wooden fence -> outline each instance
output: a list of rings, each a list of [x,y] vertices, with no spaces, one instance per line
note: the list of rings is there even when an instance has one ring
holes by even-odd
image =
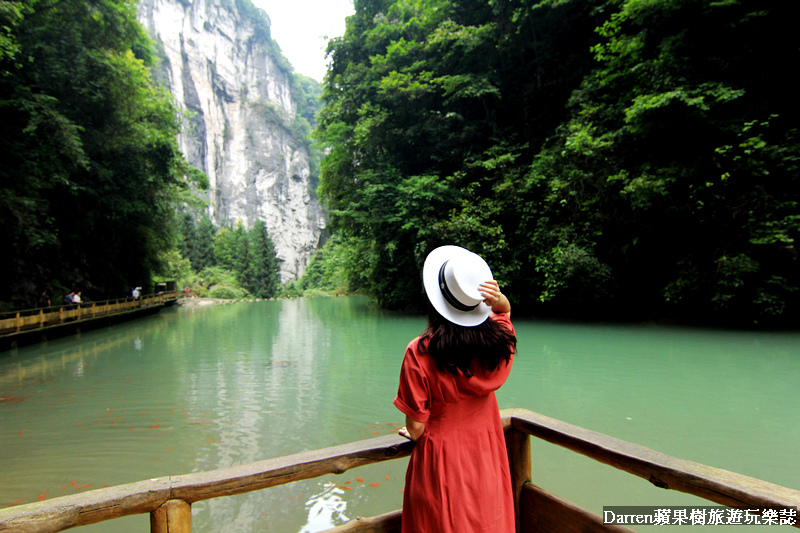
[[[0,510],[0,532],[50,533],[134,514],[150,513],[150,533],[187,533],[191,531],[191,504],[198,501],[243,493],[329,474],[340,474],[354,467],[409,456],[414,444],[396,436],[386,436],[349,444],[207,472],[160,478],[88,492]],[[743,509],[758,507],[800,507],[800,492],[750,477],[668,456],[646,448],[521,409],[510,409],[502,412],[517,512],[517,529],[518,533],[631,532],[627,527],[602,524],[602,518],[542,489],[531,483],[530,435],[556,444],[642,478],[659,487],[689,493],[723,505]],[[401,511],[393,511],[377,517],[356,519],[344,525],[331,529],[327,533],[396,533],[400,531]]]
[[[163,305],[176,300],[180,296],[176,290],[143,296],[138,299],[128,298],[78,304],[74,306],[59,306],[18,311],[11,313],[4,313],[0,315],[0,336],[9,335],[75,322],[89,320],[132,311],[137,309]]]

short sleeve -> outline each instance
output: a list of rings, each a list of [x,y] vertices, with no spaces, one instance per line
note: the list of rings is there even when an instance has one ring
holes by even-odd
[[[515,329],[512,324],[508,313],[500,313],[491,315],[491,319],[501,324],[512,333],[515,334]]]
[[[402,412],[411,418],[421,423],[426,423],[430,415],[430,402],[429,383],[416,348],[418,339],[414,339],[407,347],[401,368],[398,392],[393,404]]]

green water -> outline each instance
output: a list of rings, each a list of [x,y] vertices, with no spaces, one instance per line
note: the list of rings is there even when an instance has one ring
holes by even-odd
[[[424,326],[424,318],[377,311],[365,298],[327,298],[319,299],[246,303],[204,308],[178,308],[109,328],[0,354],[0,508],[149,478],[210,470],[360,440],[396,431],[403,416],[392,406],[404,347]],[[800,375],[800,334],[736,332],[650,326],[587,325],[515,320],[520,348],[508,383],[497,393],[501,408],[520,407],[676,456],[800,489],[800,411],[797,404],[797,380]],[[243,495],[193,504],[193,532],[316,532],[359,516],[381,514],[401,507],[405,459]],[[533,477],[535,483],[599,514],[609,505],[711,505],[699,499],[653,487],[648,482],[533,439]],[[80,528],[84,532],[149,531],[147,514]],[[680,531],[716,529],[709,525]]]

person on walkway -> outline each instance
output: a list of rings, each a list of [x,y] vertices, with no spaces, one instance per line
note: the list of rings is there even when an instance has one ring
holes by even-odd
[[[432,251],[426,259],[423,270],[424,287],[430,303],[428,325],[423,334],[409,343],[402,363],[398,391],[394,404],[405,416],[406,426],[399,430],[399,434],[416,442],[407,467],[402,514],[402,533],[513,533],[515,529],[514,501],[504,435],[494,392],[504,383],[509,375],[516,347],[516,336],[510,320],[510,303],[493,278],[490,268],[481,257],[461,247],[443,246]]]
[[[51,306],[51,301],[49,295],[47,294],[47,290],[43,290],[39,296],[37,303],[37,306],[41,308],[47,308]]]
[[[82,291],[77,291],[74,295],[72,299],[73,304],[79,305],[83,302],[81,297]]]
[[[74,298],[75,294],[74,291],[70,291],[69,293],[64,296],[63,301],[64,306],[68,309],[71,309],[74,305]]]

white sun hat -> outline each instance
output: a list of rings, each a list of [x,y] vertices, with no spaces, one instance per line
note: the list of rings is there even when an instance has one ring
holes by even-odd
[[[426,258],[423,270],[423,283],[429,300],[436,310],[446,319],[455,324],[468,327],[476,326],[484,322],[491,313],[491,308],[483,303],[484,298],[480,294],[479,285],[493,279],[489,266],[480,256],[461,247],[449,245],[434,249]]]

